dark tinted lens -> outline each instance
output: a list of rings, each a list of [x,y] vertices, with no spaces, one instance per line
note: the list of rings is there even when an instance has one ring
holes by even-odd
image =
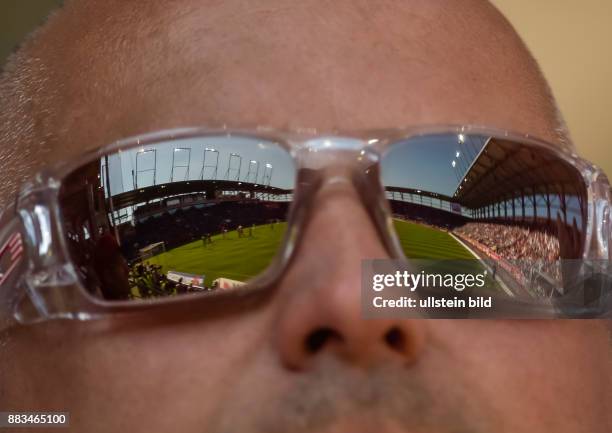
[[[587,225],[587,190],[579,170],[555,153],[542,147],[499,138],[473,135],[455,134],[418,137],[391,147],[382,161],[382,178],[395,220],[395,228],[406,257],[414,259],[446,259],[488,262],[487,268],[505,294],[541,298],[563,295],[563,260],[582,259]]]
[[[166,296],[228,288],[242,284],[261,274],[273,260],[284,238],[287,214],[292,197],[295,170],[291,156],[279,145],[253,138],[230,136],[218,136],[175,140],[123,150],[106,156],[75,171],[64,182],[59,196],[69,250],[89,291],[104,299],[139,299]]]

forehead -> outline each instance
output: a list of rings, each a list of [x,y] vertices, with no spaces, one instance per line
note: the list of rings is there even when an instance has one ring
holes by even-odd
[[[178,0],[171,4],[80,0],[68,3],[23,50],[30,64],[23,69],[22,88],[34,102],[29,110],[36,139],[21,145],[36,152],[36,147],[50,150],[44,161],[33,158],[32,168],[129,136],[177,127],[226,125],[238,128],[267,126],[279,129],[313,128],[320,130],[363,130],[423,124],[475,124],[527,133],[555,141],[556,114],[545,84],[536,65],[510,26],[487,2],[472,0],[462,2],[461,9],[452,1],[377,2],[377,8],[363,1],[311,2],[304,4],[221,2]]]

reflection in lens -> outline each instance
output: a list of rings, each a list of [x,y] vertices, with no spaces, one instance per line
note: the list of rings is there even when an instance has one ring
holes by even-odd
[[[495,278],[496,289],[502,294],[514,297],[547,298],[566,295],[567,287],[562,261],[582,258],[587,218],[587,202],[586,187],[579,171],[559,156],[546,148],[493,137],[460,134],[418,137],[392,146],[382,161],[382,178],[395,220],[396,231],[406,257],[416,259],[478,259]]]
[[[217,136],[175,140],[127,149],[108,155],[73,172],[62,184],[60,203],[68,246],[86,287],[94,295],[104,299],[140,299],[229,288],[241,285],[259,275],[269,266],[279,248],[284,236],[287,215],[292,196],[295,172],[291,156],[279,145],[253,138],[231,136]]]

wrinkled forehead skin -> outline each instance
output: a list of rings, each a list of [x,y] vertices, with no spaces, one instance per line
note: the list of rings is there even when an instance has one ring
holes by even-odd
[[[270,127],[280,129],[315,128],[320,131],[345,131],[401,127],[423,124],[465,124],[484,125],[540,137],[564,145],[564,131],[547,86],[531,56],[506,20],[487,2],[481,0],[356,1],[257,2],[176,0],[172,1],[68,0],[63,9],[50,18],[47,24],[28,40],[8,65],[0,86],[2,113],[0,117],[0,166],[4,174],[0,192],[0,206],[14,192],[19,182],[42,166],[125,137],[170,128],[190,126]]]

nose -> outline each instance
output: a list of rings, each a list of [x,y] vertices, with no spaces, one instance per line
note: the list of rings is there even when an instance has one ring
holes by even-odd
[[[361,260],[366,259],[389,257],[368,214],[359,200],[359,196],[352,185],[336,183],[323,188],[316,197],[316,206],[306,227],[291,265],[280,283],[276,329],[278,353],[284,365],[292,370],[306,370],[314,367],[323,357],[332,356],[350,365],[369,368],[384,363],[411,365],[419,359],[426,341],[426,322],[421,320],[391,319],[363,319],[361,315]]]

